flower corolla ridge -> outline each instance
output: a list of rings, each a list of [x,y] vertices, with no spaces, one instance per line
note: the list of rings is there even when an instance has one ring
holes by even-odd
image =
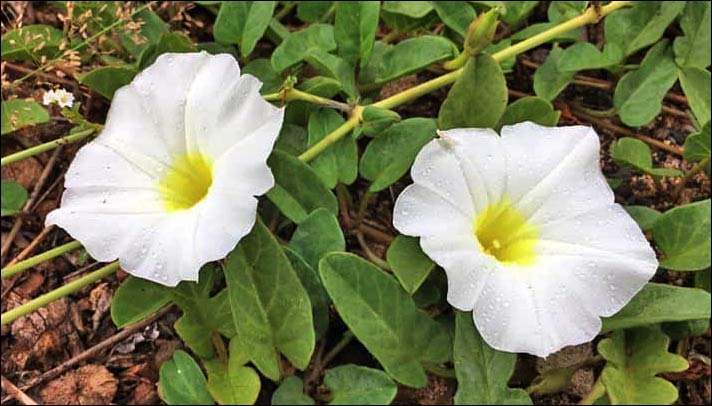
[[[283,110],[265,102],[258,92],[262,83],[250,74],[241,75],[237,61],[229,54],[210,55],[203,53],[163,54],[128,85],[117,90],[113,98],[104,129],[97,138],[80,149],[67,172],[61,206],[47,216],[46,223],[60,226],[81,243],[92,257],[99,261],[119,260],[122,269],[136,276],[172,287],[182,280],[196,281],[202,264],[225,257],[252,228],[256,220],[257,198],[273,187],[275,179],[266,163],[282,125]]]
[[[654,274],[658,266],[656,255],[637,224],[615,200],[613,193],[601,171],[599,161],[600,141],[594,130],[583,126],[549,128],[527,122],[502,128],[501,136],[489,129],[454,129],[441,132],[420,151],[411,169],[412,182],[398,198],[394,210],[394,225],[403,234],[419,237],[422,250],[446,271],[448,282],[447,300],[458,310],[471,311],[477,329],[488,344],[498,350],[527,353],[544,357],[564,347],[591,341],[601,330],[601,317],[612,316],[631,300]]]

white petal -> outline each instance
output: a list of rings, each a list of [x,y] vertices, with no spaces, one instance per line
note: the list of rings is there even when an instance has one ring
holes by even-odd
[[[507,193],[516,208],[533,222],[539,224],[563,217],[572,217],[590,209],[610,204],[613,200],[613,194],[600,171],[599,160],[599,151],[600,147],[598,137],[591,128],[579,126],[552,128],[542,127],[530,122],[502,127],[502,138],[507,155]]]
[[[462,209],[430,189],[416,183],[407,187],[398,198],[395,204],[393,222],[395,228],[403,234],[414,236],[429,236],[453,233],[462,235],[473,234],[473,223],[474,213]]]
[[[197,145],[203,153],[217,159],[232,146],[258,132],[265,132],[263,126],[276,123],[276,127],[272,126],[270,131],[275,131],[274,138],[278,133],[281,126],[284,109],[277,108],[263,99],[258,92],[262,84],[254,77],[248,74],[240,76],[240,71],[236,61],[231,55],[221,54],[213,57],[204,65],[196,76],[190,90],[186,107],[186,121],[187,137]]]
[[[490,274],[497,272],[498,263],[489,256],[482,254],[479,249],[477,241],[472,233],[463,234],[447,233],[420,238],[420,245],[425,253],[447,272],[448,284],[447,300],[453,306],[461,310],[468,311],[473,309],[475,303],[478,299],[480,292],[487,283]]]
[[[442,139],[439,144],[445,146],[445,150],[455,157],[457,170],[451,167],[438,168],[438,162],[433,162],[433,171],[445,172],[440,177],[447,178],[452,178],[461,172],[466,184],[463,189],[468,191],[477,213],[485,209],[488,205],[497,203],[501,199],[505,186],[506,158],[501,139],[492,129],[453,129],[439,132]],[[413,176],[414,181],[419,182],[423,181]],[[425,148],[419,155],[424,155]],[[462,188],[458,182],[457,186]]]

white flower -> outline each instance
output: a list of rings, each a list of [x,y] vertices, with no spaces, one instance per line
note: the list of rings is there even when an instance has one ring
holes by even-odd
[[[546,128],[528,122],[503,128],[500,136],[488,129],[455,129],[443,132],[420,151],[411,170],[413,182],[399,197],[394,210],[394,226],[405,235],[419,236],[422,250],[446,271],[448,279],[448,300],[454,307],[466,311],[472,310],[476,327],[490,346],[503,351],[529,353],[543,357],[564,347],[590,341],[600,332],[601,317],[611,316],[622,308],[654,274],[657,268],[656,256],[635,221],[618,205],[599,167],[599,141],[595,132],[587,127]]]
[[[115,93],[103,133],[78,152],[67,173],[61,207],[48,215],[46,224],[57,224],[82,243],[92,257],[100,261],[119,260],[122,268],[132,274],[172,287],[182,280],[197,280],[199,269],[205,263],[225,257],[252,228],[256,219],[257,196],[266,193],[275,182],[266,162],[282,125],[283,111],[264,101],[258,92],[262,83],[251,75],[241,75],[237,62],[228,54],[212,56],[205,53],[163,54],[129,84]]]
[[[73,93],[70,92],[62,88],[62,89],[46,91],[43,96],[43,104],[47,106],[54,103],[58,104],[61,108],[71,108],[73,105],[75,99]]]
[[[55,102],[56,98],[55,91],[53,90],[49,90],[44,93],[43,98],[43,105],[48,106],[54,102]]]

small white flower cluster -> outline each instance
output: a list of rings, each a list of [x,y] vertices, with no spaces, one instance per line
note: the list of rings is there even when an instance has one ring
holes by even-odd
[[[599,167],[600,143],[597,134],[589,127],[546,128],[528,122],[502,128],[500,135],[489,129],[454,129],[443,131],[420,151],[410,171],[414,183],[403,191],[395,204],[394,225],[402,234],[419,237],[422,250],[446,271],[449,283],[447,301],[456,308],[472,312],[476,326],[489,345],[500,350],[546,356],[564,347],[592,340],[601,330],[601,318],[616,314],[657,271],[657,257],[634,220],[618,204]],[[93,257],[101,262],[118,259],[124,271],[171,287],[183,280],[196,280],[202,264],[224,258],[255,225],[258,197],[274,187],[274,177],[266,162],[282,126],[284,110],[267,103],[258,93],[262,83],[251,75],[241,75],[237,61],[227,54],[163,54],[128,85],[116,91],[102,135],[81,149],[68,170],[61,207],[48,215],[47,224],[57,224],[82,243]],[[46,92],[44,103],[70,107],[75,96],[63,89]]]
[[[61,88],[62,89],[52,90],[46,91],[43,97],[43,103],[46,107],[52,104],[56,104],[63,108],[72,108],[75,98],[72,92],[70,92],[65,89]]]

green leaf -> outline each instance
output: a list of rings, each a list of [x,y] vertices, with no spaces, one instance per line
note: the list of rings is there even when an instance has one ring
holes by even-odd
[[[449,336],[442,326],[419,311],[412,299],[400,286],[397,281],[370,263],[352,254],[342,253],[331,253],[321,260],[319,268],[323,283],[339,314],[356,337],[383,366],[387,373],[397,381],[403,384],[414,387],[425,387],[427,379],[421,363],[439,363],[447,361],[450,356]]]
[[[481,54],[477,57],[469,59],[463,70],[450,90],[438,113],[438,123],[441,130],[456,128],[492,128],[497,125],[507,106],[508,95],[506,81],[500,66],[489,54]],[[478,106],[474,110],[473,106]]]
[[[254,404],[258,397],[261,385],[260,378],[254,369],[244,365],[249,359],[243,351],[238,342],[239,338],[235,337],[230,342],[229,358],[227,364],[218,359],[204,361],[208,376],[207,383],[207,389],[214,399],[221,405],[250,405]]]
[[[49,114],[46,109],[36,102],[22,99],[14,99],[6,101],[2,101],[2,132],[2,136],[16,130],[26,127],[49,122]]]
[[[13,181],[3,180],[0,182],[1,202],[0,216],[7,216],[19,213],[22,209],[26,202],[28,197],[28,193],[22,185]]]
[[[151,44],[156,44],[160,39],[162,35],[169,32],[169,27],[151,8],[146,8],[134,15],[133,20],[141,24],[140,32],[131,31],[121,32],[119,34],[122,44],[134,57],[138,57],[145,48]]]
[[[223,3],[216,18],[213,30],[214,36],[218,42],[230,44],[237,44],[242,55],[246,56],[252,53],[257,42],[264,34],[272,18],[272,15],[277,3],[276,1],[239,2],[228,2]]]
[[[695,286],[703,289],[708,292],[712,291],[711,286],[711,275],[712,273],[710,267],[708,269],[701,271],[695,273]]]
[[[165,53],[185,53],[194,52],[195,48],[190,39],[186,36],[177,32],[170,32],[162,35],[159,41],[146,47],[141,54],[138,61],[139,71],[144,69],[154,63],[158,56]]]
[[[710,72],[704,69],[693,67],[686,67],[679,70],[679,75],[680,83],[684,93],[688,97],[688,101],[696,120],[701,125],[710,121],[711,115],[711,95],[709,90],[712,86],[711,76]]]
[[[286,217],[296,223],[300,223],[313,211],[319,208],[324,208],[334,214],[338,214],[338,205],[335,196],[324,185],[316,173],[306,164],[298,159],[276,149],[268,160],[268,164],[272,170],[275,180],[275,186],[267,193],[267,197],[275,204]]]
[[[349,97],[354,99],[358,97],[358,91],[355,84],[354,68],[352,64],[337,56],[328,53],[320,49],[316,49],[309,54],[305,56],[305,60],[311,65],[315,67],[322,75],[336,79],[339,81],[342,89]]]
[[[565,49],[558,60],[557,69],[562,72],[606,68],[619,63],[623,58],[622,52],[617,47],[605,47],[602,53],[594,44],[586,42],[579,42]]]
[[[655,224],[653,231],[653,238],[663,254],[663,258],[660,262],[660,266],[666,269],[677,270],[701,270],[710,267],[711,236],[710,217],[710,199],[677,207],[665,212]]]
[[[711,62],[710,46],[711,38],[711,3],[708,1],[688,1],[683,11],[680,21],[680,26],[685,35],[676,37],[673,46],[676,63],[682,67],[692,67],[705,68],[709,66]]]
[[[273,69],[270,60],[265,58],[259,58],[251,61],[241,69],[243,74],[251,74],[256,77],[262,82],[262,86],[259,93],[263,95],[266,94],[275,93],[280,90],[284,81]]]
[[[324,379],[324,385],[330,390],[332,397],[329,405],[383,405],[390,404],[396,396],[397,391],[397,387],[387,374],[380,370],[350,364],[340,366],[326,371]]]
[[[395,123],[401,121],[400,115],[394,111],[373,106],[374,105],[368,105],[363,110],[361,116],[361,124],[360,124],[364,134],[371,136],[376,136],[380,134]]]
[[[477,14],[470,4],[459,1],[432,1],[430,2],[440,18],[445,24],[447,26],[457,33],[464,39],[466,36],[468,28],[475,19]]]
[[[457,50],[452,42],[443,37],[427,35],[419,37],[407,39],[395,45],[387,45],[381,42],[375,42],[372,57],[361,73],[361,82],[364,83],[380,85],[396,79],[422,70],[433,64],[453,57]]]
[[[603,319],[602,333],[610,331],[636,327],[665,322],[692,320],[710,318],[710,294],[702,289],[678,287],[664,284],[648,283],[625,307],[613,316]]]
[[[330,301],[315,267],[310,266],[297,252],[288,247],[284,247],[284,251],[310,298],[312,314],[314,323],[315,335],[317,339],[321,338],[326,331],[329,325],[329,309]]]
[[[317,50],[327,51],[326,52],[334,50],[337,46],[334,39],[333,26],[324,24],[314,24],[301,31],[293,32],[273,51],[271,59],[274,70],[279,73],[292,66],[304,60],[306,56]]]
[[[130,276],[119,286],[114,295],[111,304],[111,318],[115,325],[119,328],[138,322],[147,318],[166,305],[171,301],[170,290],[162,285],[140,278]]]
[[[316,269],[321,258],[330,252],[345,250],[345,240],[341,229],[335,215],[325,209],[321,208],[314,211],[299,225],[293,235],[289,245],[292,249],[302,256],[310,266]]]
[[[690,161],[699,161],[710,157],[712,151],[711,142],[711,133],[710,122],[708,121],[699,132],[690,135],[686,138],[684,146],[684,159]]]
[[[632,206],[624,206],[624,208],[628,213],[638,224],[643,231],[647,231],[652,229],[655,223],[662,215],[659,211],[645,206],[638,206],[634,205]]]
[[[117,67],[107,66],[94,69],[85,73],[79,73],[75,75],[78,81],[95,91],[106,98],[111,100],[116,90],[125,85],[129,84],[137,73],[135,69],[130,67]]]
[[[454,400],[456,405],[475,404],[495,405],[499,404],[520,405],[531,405],[532,401],[524,390],[509,388],[507,384],[514,371],[517,358],[516,354],[503,352],[495,350],[486,343],[476,329],[470,312],[456,311],[456,320],[454,351],[454,362],[458,385]]]
[[[433,6],[428,1],[383,1],[383,11],[402,15],[413,18],[424,18],[429,12],[433,10]]]
[[[499,18],[511,28],[515,28],[530,15],[539,2],[537,1],[507,1],[506,6],[506,13]]]
[[[357,147],[353,137],[349,133],[310,162],[313,169],[319,175],[326,187],[331,189],[335,187],[337,183],[349,184],[353,182],[357,175]],[[314,145],[343,124],[344,120],[342,116],[333,109],[323,108],[313,111],[309,118],[308,129],[308,146],[310,147]]]
[[[550,3],[547,13],[549,21],[555,23],[561,23],[581,15],[588,5],[588,1],[555,1]]]
[[[380,6],[378,2],[368,1],[350,1],[348,2],[336,2],[335,12],[334,35],[338,49],[338,54],[353,66],[355,67],[358,61],[361,67],[365,66],[369,59],[372,51],[379,20],[379,12]]]
[[[1,43],[1,57],[3,61],[10,60],[21,61],[34,59],[38,61],[42,56],[53,57],[58,53],[60,44],[67,41],[63,32],[56,28],[48,25],[34,24],[8,31],[2,36]]]
[[[526,96],[508,105],[500,120],[497,128],[507,125],[510,125],[527,121],[531,121],[543,126],[554,127],[558,122],[561,113],[557,110],[555,110],[550,102],[542,98],[533,96]]]
[[[362,156],[359,168],[360,175],[372,183],[368,191],[376,192],[384,189],[395,182],[407,172],[421,148],[435,136],[437,128],[436,120],[423,118],[412,118],[394,124],[370,142]]]
[[[607,362],[602,372],[601,378],[612,404],[671,404],[677,400],[678,396],[677,390],[673,384],[654,375],[665,372],[680,372],[688,369],[688,363],[684,358],[676,354],[668,353],[669,339],[665,334],[654,328],[638,328],[640,329],[614,332],[611,338],[604,339],[598,345],[598,350]]]
[[[630,167],[655,176],[679,176],[682,174],[680,170],[669,168],[653,168],[652,165],[653,164],[650,147],[642,141],[631,137],[619,138],[612,146],[611,151],[611,156],[618,164]]]
[[[296,157],[305,151],[307,147],[307,132],[303,127],[292,124],[283,124],[278,138],[274,148]]]
[[[536,69],[534,76],[534,83],[533,85],[536,95],[548,100],[553,100],[563,91],[575,75],[575,71],[563,71],[559,69],[559,62],[562,58],[563,51],[556,44],[552,49],[544,63]]]
[[[313,23],[321,21],[331,8],[334,2],[332,1],[300,1],[297,7],[297,17],[301,20],[307,23]]]
[[[266,227],[258,220],[250,234],[239,243],[236,249],[229,255],[225,265],[225,273],[229,297],[236,329],[241,343],[257,368],[268,378],[277,381],[281,375],[279,352],[283,354],[298,369],[305,369],[309,362],[315,345],[315,339],[310,300],[279,243]]]
[[[272,395],[271,405],[275,406],[284,405],[314,405],[315,403],[313,399],[304,394],[302,379],[296,376],[290,376],[285,379]]]
[[[622,52],[624,56],[628,56],[645,47],[657,42],[662,36],[668,26],[682,10],[685,5],[685,1],[644,1],[633,3],[631,7],[618,10],[605,18],[604,27],[606,43],[606,47],[615,47]]]
[[[428,276],[435,266],[434,262],[422,252],[418,242],[418,238],[398,235],[393,241],[389,247],[386,255],[388,264],[392,271],[398,279],[405,290],[411,295],[418,289]]]
[[[158,391],[159,395],[164,402],[170,405],[213,405],[214,401],[208,392],[206,380],[200,368],[190,355],[178,349],[173,355],[172,359],[162,363],[159,374],[160,378],[158,385]]]

